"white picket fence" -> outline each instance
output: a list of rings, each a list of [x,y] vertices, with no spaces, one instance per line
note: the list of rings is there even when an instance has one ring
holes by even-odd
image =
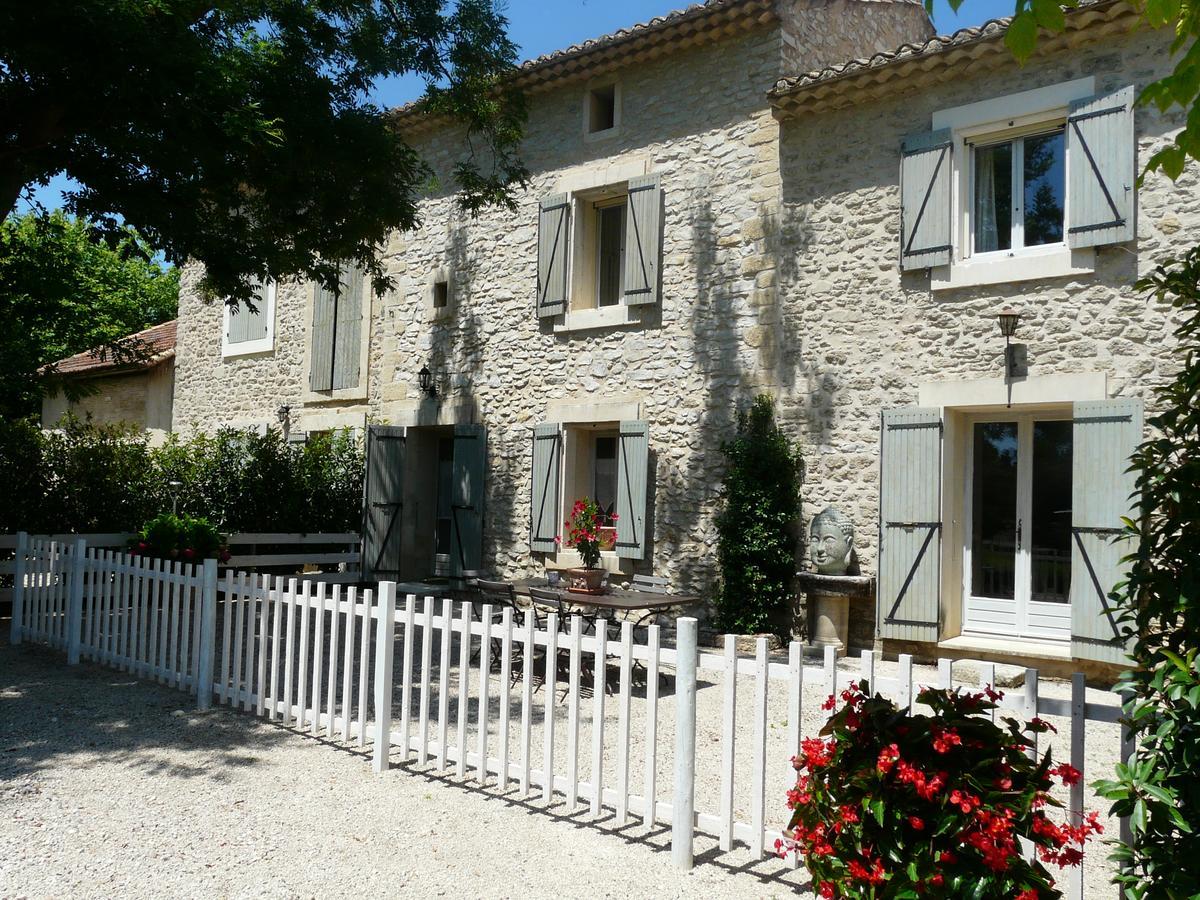
[[[215,565],[170,564],[69,544],[31,540],[17,558],[12,639],[37,641],[66,651],[69,664],[85,658],[192,692],[202,710],[216,701],[315,735],[371,747],[376,772],[396,762],[447,771],[503,792],[515,785],[518,794],[614,817],[614,825],[670,823],[673,859],[690,868],[696,833],[709,834],[725,852],[742,843],[755,860],[770,852],[782,829],[769,822],[767,777],[801,749],[803,715],[852,680],[867,679],[874,690],[910,706],[921,689],[910,657],[901,656],[894,677],[877,677],[873,655],[864,652],[857,674],[840,669],[830,648],[819,666],[805,663],[801,644],[791,643],[786,662],[770,659],[766,639],[759,640],[754,657],[738,656],[732,635],[719,653],[700,650],[694,618],[676,622],[672,647],[656,624],[638,641],[631,623],[623,621],[615,640],[602,620],[591,635],[577,616],[561,631],[555,614],[537,629],[533,612],[408,596],[397,600],[395,584],[383,582],[376,591],[228,571],[219,579]],[[1121,713],[1115,696],[1090,703],[1082,673],[1072,678],[1069,698],[1043,696],[1037,671],[1029,669],[1020,692],[1006,695],[1000,705],[1024,718],[1056,716],[1068,723],[1068,760],[1086,776],[1070,789],[1066,812],[1076,822],[1084,815],[1087,773],[1088,724],[1115,726]],[[720,783],[716,808],[697,811],[697,699],[701,684],[720,687],[719,768],[704,783]],[[768,714],[768,700],[781,686],[787,695],[782,749]],[[739,678],[752,680],[751,728],[739,712]],[[671,685],[673,715],[661,722],[660,686]],[[951,661],[942,660],[934,687],[952,687]],[[615,755],[605,716],[608,703],[617,706]],[[1083,898],[1083,877],[1073,869],[1067,896]],[[644,669],[644,683],[634,715],[634,666]],[[669,784],[659,784],[661,753],[674,764]],[[734,761],[749,741],[750,777]],[[674,732],[673,750],[661,745],[660,723]],[[994,685],[995,667],[984,665],[981,682]],[[584,723],[590,731],[590,749],[580,741]],[[554,733],[566,728],[565,755]],[[643,750],[638,760],[631,751],[631,734]],[[532,739],[539,714],[540,747]]]

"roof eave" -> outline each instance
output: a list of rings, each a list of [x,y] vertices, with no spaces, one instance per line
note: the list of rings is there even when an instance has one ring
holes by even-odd
[[[743,33],[773,22],[778,18],[774,0],[730,0],[724,4],[710,6],[698,5],[668,16],[660,23],[634,28],[530,61],[518,66],[504,82],[504,88],[520,90],[528,94],[544,92],[562,84],[597,77],[622,66],[647,62],[669,53]],[[389,111],[396,125],[407,133],[423,132],[449,122],[446,116],[426,114],[420,103],[416,102]]]
[[[919,50],[907,44],[892,53],[850,62],[841,71],[814,73],[779,82],[767,95],[776,119],[784,120],[808,113],[845,107],[901,89],[913,89],[960,77],[966,64],[977,70],[1015,62],[1011,52],[1004,43],[1008,20],[996,20],[979,27],[979,35],[956,41],[952,35],[939,44],[937,38],[920,46],[931,49]],[[1133,30],[1142,20],[1137,10],[1122,0],[1103,0],[1069,11],[1064,32],[1040,32],[1035,58],[1098,40],[1105,36]]]

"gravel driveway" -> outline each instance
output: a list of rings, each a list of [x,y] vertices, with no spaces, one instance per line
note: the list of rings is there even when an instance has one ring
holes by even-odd
[[[752,864],[743,848],[721,855],[707,838],[697,839],[697,868],[685,874],[670,864],[669,831],[633,825],[617,831],[611,822],[519,800],[513,790],[501,796],[400,767],[376,777],[366,755],[225,710],[198,715],[185,695],[89,664],[68,670],[61,655],[26,645],[15,648],[0,643],[0,897],[263,897],[378,895],[498,897],[759,897],[807,895],[805,875],[771,858]]]

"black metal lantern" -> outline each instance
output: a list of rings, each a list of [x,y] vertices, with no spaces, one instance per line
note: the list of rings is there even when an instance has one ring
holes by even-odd
[[[1011,309],[1005,309],[997,314],[997,319],[1002,334],[1006,339],[1006,344],[1015,333],[1021,319],[1021,315],[1017,312]]]
[[[998,313],[996,317],[1001,332],[1005,339],[1004,363],[1005,367],[1005,380],[1008,390],[1008,401],[1007,406],[1011,407],[1011,387],[1013,378],[1017,376],[1020,367],[1018,359],[1024,349],[1021,345],[1011,345],[1011,339],[1015,334],[1021,318],[1021,314],[1010,308],[1005,308]]]
[[[436,397],[437,393],[436,388],[433,383],[433,377],[431,371],[427,366],[423,366],[418,374],[418,381],[421,391],[426,395],[430,397]]]

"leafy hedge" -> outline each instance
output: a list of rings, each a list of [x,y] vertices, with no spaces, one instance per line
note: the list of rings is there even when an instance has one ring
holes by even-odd
[[[163,446],[151,447],[145,435],[116,426],[102,426],[67,418],[59,431],[43,432],[32,421],[0,421],[0,481],[7,496],[0,506],[0,533],[134,532],[176,503],[178,513],[206,519],[222,532],[356,532],[360,530],[364,456],[363,443],[350,432],[311,437],[305,444],[289,444],[275,428],[262,434],[228,428],[183,439],[174,434]]]
[[[1159,267],[1137,285],[1177,310],[1177,354],[1182,366],[1176,378],[1155,390],[1155,400],[1162,413],[1150,419],[1154,434],[1132,457],[1140,503],[1138,521],[1127,521],[1127,531],[1136,543],[1129,578],[1111,594],[1121,611],[1121,621],[1132,640],[1132,665],[1116,687],[1130,694],[1123,708],[1135,746],[1128,764],[1118,766],[1114,778],[1098,784],[1101,794],[1114,801],[1113,814],[1130,816],[1130,838],[1113,856],[1122,867],[1117,879],[1128,898],[1179,898],[1200,896],[1200,853],[1184,851],[1200,846],[1200,550],[1200,248],[1192,249],[1183,261]]]

